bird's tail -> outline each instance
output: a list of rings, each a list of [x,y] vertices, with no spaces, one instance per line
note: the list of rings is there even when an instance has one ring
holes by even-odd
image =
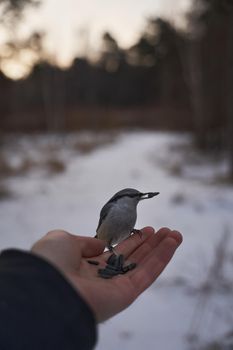
[[[98,238],[97,235],[97,233],[94,237],[94,238]]]

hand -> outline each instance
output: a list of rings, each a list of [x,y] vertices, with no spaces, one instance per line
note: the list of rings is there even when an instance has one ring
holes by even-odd
[[[104,252],[105,245],[103,241],[95,238],[76,236],[60,230],[51,231],[40,240],[33,245],[32,250],[33,253],[46,259],[62,272],[67,279],[89,305],[93,311],[98,322],[104,321],[127,307],[148,287],[155,281],[171,259],[175,251],[182,241],[182,237],[179,232],[164,228],[155,233],[153,228],[147,227],[142,230],[142,235],[134,234],[130,237],[119,244],[114,248],[117,252],[123,254],[127,261],[137,263],[137,267],[123,275],[119,275],[107,280],[98,276],[97,271],[98,268],[105,267],[109,252]],[[89,259],[96,260],[101,264],[98,266],[87,264]]]

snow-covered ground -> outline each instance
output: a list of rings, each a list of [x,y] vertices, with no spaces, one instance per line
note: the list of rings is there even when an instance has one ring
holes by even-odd
[[[98,350],[140,349],[186,350],[191,348],[185,337],[191,332],[197,333],[201,341],[207,341],[219,336],[229,329],[233,329],[233,318],[228,312],[233,300],[226,295],[215,293],[206,301],[200,300],[190,287],[199,287],[206,277],[209,266],[214,258],[214,248],[226,231],[230,231],[233,224],[233,188],[214,181],[216,175],[224,173],[225,169],[224,162],[219,165],[202,161],[189,162],[183,150],[189,147],[189,135],[135,131],[129,133],[125,132],[115,136],[114,142],[109,142],[89,152],[80,152],[71,147],[75,140],[83,139],[83,135],[61,136],[55,137],[57,143],[54,152],[65,165],[65,171],[54,175],[36,167],[23,175],[10,177],[5,183],[13,193],[13,197],[0,201],[0,248],[10,247],[29,248],[33,242],[51,229],[61,228],[74,233],[94,236],[101,206],[117,191],[126,187],[132,187],[144,191],[160,191],[160,196],[139,204],[137,228],[149,225],[159,228],[165,226],[181,231],[184,237],[184,241],[171,263],[157,282],[153,285],[128,309],[100,326]],[[16,148],[10,146],[7,152],[13,166],[17,166],[21,159],[26,154],[39,162],[47,157],[48,139],[44,136],[18,138]],[[203,303],[203,313],[200,307],[199,302]],[[50,140],[49,145],[55,144]]]

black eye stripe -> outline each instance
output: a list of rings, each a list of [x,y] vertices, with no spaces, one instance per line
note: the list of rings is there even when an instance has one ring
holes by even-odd
[[[108,203],[110,203],[116,201],[121,198],[126,197],[133,198],[142,196],[141,195],[141,193],[136,193],[132,194],[122,195],[114,196],[111,200],[110,199]]]
[[[118,196],[117,199],[125,197],[129,197],[132,198],[137,197],[140,195],[138,194],[128,194],[126,195]]]

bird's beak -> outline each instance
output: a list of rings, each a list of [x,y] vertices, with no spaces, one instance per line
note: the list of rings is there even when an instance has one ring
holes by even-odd
[[[161,192],[148,192],[146,193],[142,193],[140,199],[140,200],[152,198],[160,193]]]

